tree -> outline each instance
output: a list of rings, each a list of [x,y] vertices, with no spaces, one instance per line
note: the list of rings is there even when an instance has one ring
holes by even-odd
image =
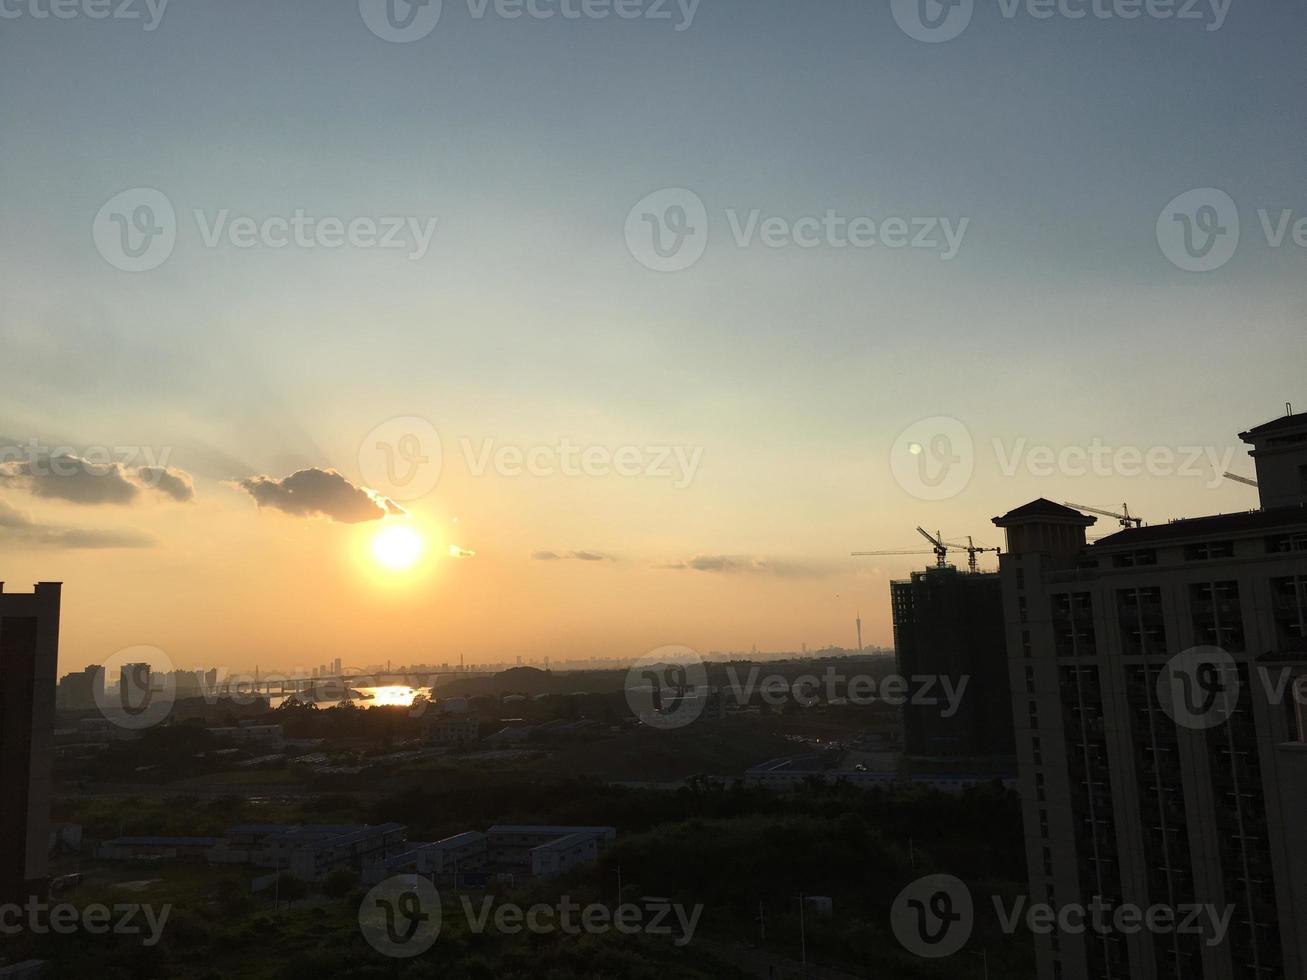
[[[344,898],[354,889],[358,882],[358,875],[350,869],[341,868],[331,872],[322,884],[321,891],[326,897],[338,900]]]

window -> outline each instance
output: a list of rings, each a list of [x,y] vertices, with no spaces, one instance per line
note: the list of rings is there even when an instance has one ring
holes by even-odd
[[[1185,561],[1191,561],[1208,560],[1233,557],[1234,551],[1233,541],[1220,541],[1218,542],[1205,542],[1186,546],[1185,553]]]
[[[1123,650],[1127,655],[1162,654],[1167,651],[1167,640],[1160,587],[1146,587],[1142,588],[1118,590],[1117,595]]]
[[[1245,639],[1238,585],[1234,580],[1208,583],[1195,583],[1190,586],[1190,598],[1195,644],[1213,646],[1227,651],[1236,652],[1245,650]]]
[[[1093,609],[1092,596],[1089,592],[1059,594],[1052,596],[1052,620],[1055,648],[1058,656],[1088,656],[1096,653],[1096,639],[1093,621]]]
[[[1113,556],[1113,566],[1117,568],[1124,568],[1157,565],[1157,553],[1155,549],[1144,549],[1136,551],[1118,554]]]
[[[1307,532],[1297,532],[1272,535],[1266,538],[1266,548],[1268,553],[1282,553],[1298,551],[1307,551]]]
[[[1277,647],[1282,651],[1307,651],[1307,575],[1271,578],[1272,614],[1275,623]]]

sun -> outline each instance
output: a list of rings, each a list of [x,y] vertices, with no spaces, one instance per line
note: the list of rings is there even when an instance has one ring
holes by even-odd
[[[411,527],[403,524],[397,524],[381,528],[372,539],[372,552],[375,559],[381,566],[392,571],[404,571],[412,568],[420,559],[424,551],[424,542],[420,534]]]

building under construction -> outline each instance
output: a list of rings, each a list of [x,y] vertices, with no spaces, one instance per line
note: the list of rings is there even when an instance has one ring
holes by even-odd
[[[909,754],[928,756],[992,756],[1013,754],[1015,746],[1000,579],[997,573],[962,572],[952,565],[942,564],[913,574],[909,580],[891,582],[895,645],[899,672],[904,676],[925,675],[948,677],[956,689],[967,679],[959,709],[949,717],[947,704],[907,704],[904,708],[905,747]]]

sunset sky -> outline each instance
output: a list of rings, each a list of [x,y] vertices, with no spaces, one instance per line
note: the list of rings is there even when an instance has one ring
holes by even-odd
[[[152,31],[137,21],[36,18],[25,1],[0,26],[0,366],[0,447],[121,451],[127,467],[43,478],[16,452],[0,458],[0,578],[11,591],[65,581],[61,668],[74,670],[134,644],[156,645],[183,666],[454,661],[636,655],[671,642],[706,650],[851,646],[859,607],[867,644],[891,644],[888,583],[930,558],[850,559],[849,551],[923,546],[915,526],[1000,545],[990,518],[1037,496],[1131,509],[1152,521],[1255,507],[1252,488],[1212,480],[1212,458],[1252,475],[1236,433],[1305,404],[1307,247],[1269,244],[1257,210],[1307,217],[1307,127],[1302,126],[1307,8],[1234,4],[1218,31],[1182,21],[1007,18],[983,2],[961,37],[934,45],[909,38],[882,3],[703,0],[683,31],[673,20],[478,18],[463,0],[446,0],[438,26],[422,40],[391,44],[370,31],[355,4],[172,1]],[[771,215],[969,219],[955,258],[920,248],[736,245],[731,223]],[[216,221],[294,215],[404,219],[413,248],[205,245]],[[1182,272],[1158,247],[1158,216],[1180,193],[1210,186],[1237,202],[1243,236],[1233,259],[1214,272]],[[680,272],[651,271],[623,233],[634,204],[662,188],[689,188],[705,204],[710,229],[703,258]],[[105,258],[92,232],[107,201],[136,187],[159,190],[176,210],[176,249],[156,269],[129,273]],[[944,500],[922,499],[891,467],[891,451],[920,419],[956,419],[971,436],[974,476]],[[1024,447],[1093,447],[1210,448],[1193,474],[1039,474],[1003,464]],[[424,419],[439,436],[442,462],[433,488],[413,500],[367,473],[378,429],[397,417]],[[485,451],[559,447],[563,440],[642,475],[475,472]],[[388,570],[371,549],[380,527],[410,525],[426,548],[416,567]],[[425,252],[411,230],[437,219]]]

